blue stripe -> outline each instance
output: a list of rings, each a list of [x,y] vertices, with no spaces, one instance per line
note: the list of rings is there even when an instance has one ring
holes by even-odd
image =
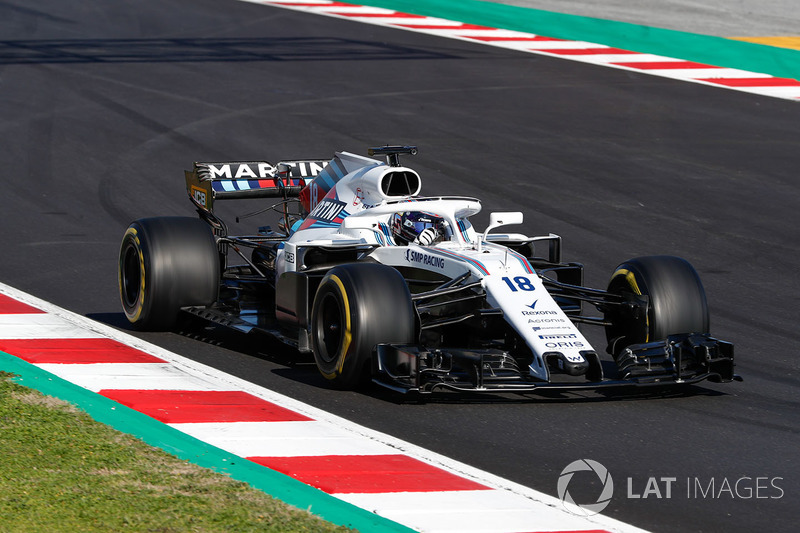
[[[307,229],[314,228],[336,228],[340,227],[341,223],[327,222],[319,220],[315,220]]]
[[[454,257],[471,264],[476,267],[483,272],[488,275],[490,274],[487,268],[481,263],[468,257],[459,255],[444,249],[440,249],[435,252],[440,252],[450,256]]]
[[[509,249],[509,253],[517,259],[522,265],[528,273],[533,274],[534,272],[528,261],[525,257],[520,254]]]
[[[471,242],[468,236],[467,231],[466,225],[464,220],[460,220],[459,219],[458,224],[463,240],[468,243]]]
[[[380,223],[379,226],[381,230],[386,237],[388,242],[387,243],[387,244],[391,245],[395,242],[393,240],[393,236],[388,226],[384,223]]]

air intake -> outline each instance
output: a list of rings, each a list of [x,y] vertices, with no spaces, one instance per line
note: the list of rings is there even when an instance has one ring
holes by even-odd
[[[381,181],[381,190],[386,197],[408,196],[412,196],[417,194],[420,188],[420,181],[419,177],[416,173],[408,171],[392,171],[385,174]]]

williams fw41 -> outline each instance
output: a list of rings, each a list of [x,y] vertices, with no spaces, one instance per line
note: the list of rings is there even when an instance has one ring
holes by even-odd
[[[724,382],[734,380],[733,345],[709,336],[709,313],[704,289],[694,268],[685,260],[670,256],[641,257],[625,261],[615,269],[605,290],[583,287],[583,265],[562,262],[560,236],[493,232],[499,227],[522,223],[522,212],[491,212],[488,227],[478,233],[469,220],[482,209],[478,198],[420,196],[421,180],[417,172],[400,164],[400,155],[417,153],[413,146],[386,146],[369,150],[369,156],[383,156],[384,160],[342,152],[328,160],[289,160],[274,165],[267,162],[196,163],[185,175],[188,194],[200,217],[149,217],[133,222],[123,236],[119,261],[119,284],[122,304],[128,320],[139,329],[170,329],[182,311],[244,332],[263,331],[305,353],[312,352],[319,371],[339,388],[355,388],[369,380],[401,392],[467,391],[526,392],[557,388],[568,390],[689,383],[705,380]],[[252,235],[233,236],[213,209],[220,199],[266,198],[263,211],[278,211],[276,230],[266,225]],[[578,326],[591,324],[605,329],[609,357],[603,361]]]

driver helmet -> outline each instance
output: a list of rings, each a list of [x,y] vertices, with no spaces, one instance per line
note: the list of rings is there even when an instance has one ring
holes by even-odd
[[[392,230],[395,240],[398,244],[406,245],[410,243],[425,245],[430,245],[444,239],[446,235],[446,223],[443,217],[432,213],[422,212],[405,212],[394,214],[392,222]]]

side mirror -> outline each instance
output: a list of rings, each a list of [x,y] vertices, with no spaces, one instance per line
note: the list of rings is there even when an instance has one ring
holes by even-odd
[[[482,242],[485,241],[490,231],[498,227],[506,225],[521,224],[523,221],[523,212],[492,212],[490,215],[489,225],[484,232],[482,237],[478,242],[478,251],[480,252],[482,248]]]
[[[276,176],[285,184],[289,183],[289,179],[291,175],[292,167],[286,163],[280,162],[276,167]]]

